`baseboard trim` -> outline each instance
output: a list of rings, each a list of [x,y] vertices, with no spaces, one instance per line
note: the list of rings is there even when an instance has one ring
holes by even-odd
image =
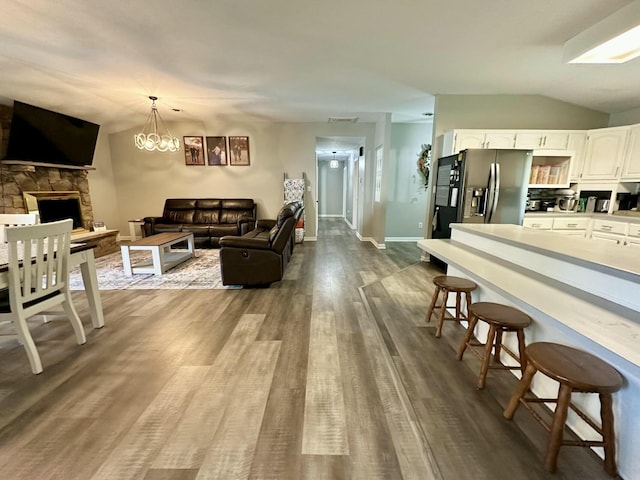
[[[425,238],[421,237],[385,237],[385,242],[410,242],[422,240]]]

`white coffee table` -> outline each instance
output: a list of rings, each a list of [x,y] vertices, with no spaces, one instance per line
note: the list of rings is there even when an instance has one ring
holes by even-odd
[[[194,250],[194,238],[192,233],[170,232],[153,235],[130,243],[121,245],[121,250],[125,274],[130,276],[137,273],[151,273],[157,275],[161,275],[171,268],[191,258],[195,257]],[[152,257],[139,262],[134,265],[131,262],[130,251],[137,250],[149,251]],[[171,246],[187,240],[187,250],[171,250]]]

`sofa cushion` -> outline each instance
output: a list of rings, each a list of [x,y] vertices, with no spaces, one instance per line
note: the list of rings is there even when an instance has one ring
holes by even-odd
[[[155,234],[159,233],[172,232],[181,232],[182,230],[183,225],[179,223],[169,223],[171,224],[163,223],[156,223],[154,227]]]
[[[280,227],[277,225],[275,225],[269,232],[269,241],[270,243],[273,242],[278,232]]]
[[[167,210],[164,215],[165,222],[173,223],[193,223],[194,210]]]
[[[219,210],[215,209],[199,209],[194,212],[193,219],[193,224],[214,224],[219,223],[220,214]]]
[[[210,225],[186,224],[182,224],[182,232],[189,232],[194,234],[194,237],[210,237]]]
[[[195,208],[199,209],[208,210],[220,210],[222,203],[222,199],[197,199],[195,204]]]
[[[222,224],[218,225],[210,225],[210,235],[213,237],[221,237],[229,235],[237,235],[238,233],[237,225],[233,224],[227,225]]]

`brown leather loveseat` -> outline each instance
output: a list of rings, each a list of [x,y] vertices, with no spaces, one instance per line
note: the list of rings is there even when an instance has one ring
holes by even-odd
[[[218,248],[220,237],[232,235],[239,236],[252,230],[256,217],[256,205],[253,199],[166,199],[162,217],[144,217],[144,236],[167,232],[193,232],[196,248]]]
[[[292,202],[281,207],[275,220],[262,219],[257,221],[254,229],[240,237],[227,236],[220,239],[220,263],[223,285],[229,285],[258,286],[267,285],[282,279],[287,265],[292,255],[295,241],[295,228],[302,215],[304,209],[301,202]]]

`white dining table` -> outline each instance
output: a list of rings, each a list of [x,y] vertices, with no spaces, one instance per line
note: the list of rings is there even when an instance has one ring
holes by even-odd
[[[98,285],[97,274],[95,264],[94,247],[86,246],[82,244],[71,244],[71,251],[69,269],[79,265],[88,301],[93,328],[98,329],[104,327],[104,318],[101,299]],[[8,273],[8,245],[5,243],[0,243],[0,288],[9,288]]]

